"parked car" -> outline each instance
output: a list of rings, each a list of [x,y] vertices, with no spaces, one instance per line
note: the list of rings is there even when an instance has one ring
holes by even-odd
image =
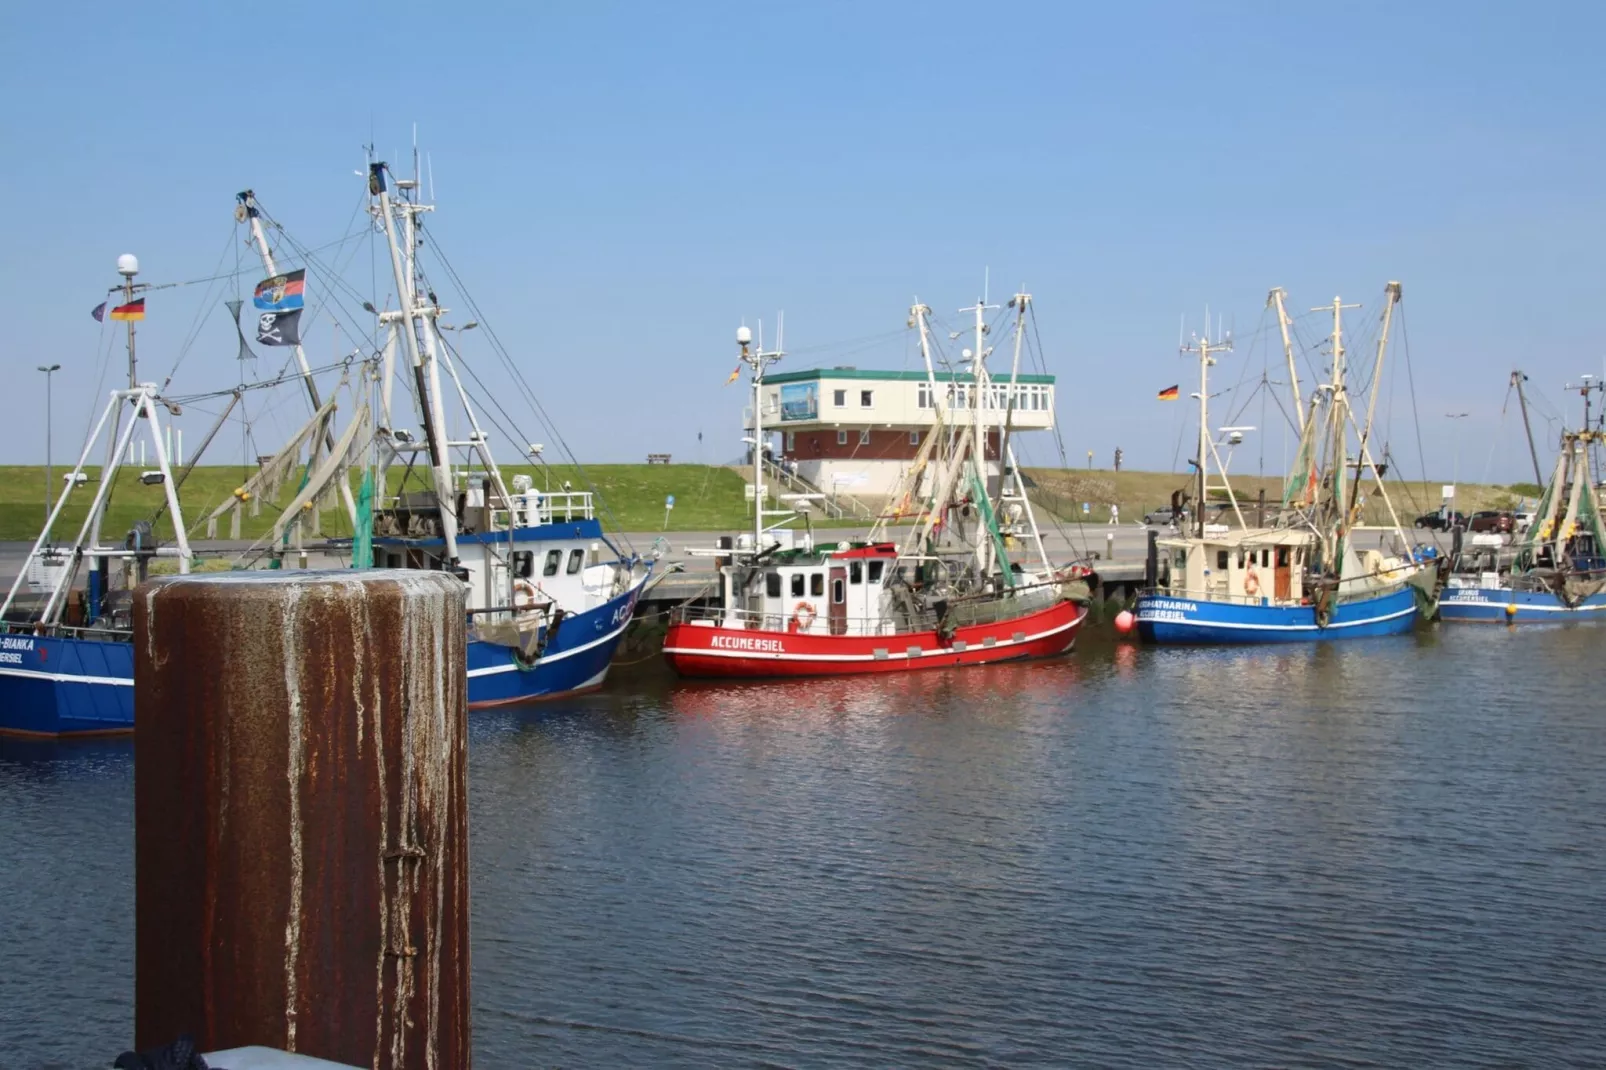
[[[1143,516],[1143,524],[1150,526],[1165,526],[1179,522],[1186,523],[1192,516],[1191,510],[1185,507],[1176,515],[1168,505],[1150,511]],[[1211,502],[1206,506],[1205,517],[1207,523],[1220,522],[1224,515],[1232,510],[1229,502]]]
[[[1527,509],[1515,511],[1513,531],[1518,534],[1524,534],[1530,529],[1536,516],[1535,510]]]
[[[1473,513],[1468,524],[1468,531],[1479,533],[1509,534],[1513,531],[1515,524],[1515,517],[1510,511],[1486,510]]]
[[[1440,530],[1449,530],[1455,528],[1465,529],[1467,525],[1467,519],[1465,515],[1459,512],[1453,513],[1453,522],[1442,509],[1418,517],[1414,522],[1414,526],[1419,529]]]

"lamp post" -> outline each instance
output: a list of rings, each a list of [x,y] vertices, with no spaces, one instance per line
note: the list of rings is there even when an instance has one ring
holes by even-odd
[[[1455,423],[1453,435],[1453,458],[1452,493],[1448,507],[1448,514],[1446,518],[1446,530],[1453,530],[1455,526],[1455,503],[1458,492],[1459,444],[1459,423]],[[1458,421],[1467,417],[1470,413],[1464,411],[1457,413],[1445,413],[1446,418],[1453,421]]]
[[[52,453],[52,428],[51,424],[52,412],[52,378],[54,372],[60,370],[61,364],[39,365],[37,369],[45,374],[47,399],[46,412],[46,494],[45,498],[47,523],[52,508],[54,495],[53,488]]]

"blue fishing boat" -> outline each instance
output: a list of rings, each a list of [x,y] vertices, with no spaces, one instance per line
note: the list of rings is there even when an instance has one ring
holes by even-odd
[[[1200,431],[1193,533],[1155,541],[1151,558],[1152,586],[1137,598],[1135,617],[1140,638],[1156,644],[1275,643],[1396,635],[1411,631],[1422,609],[1432,609],[1437,581],[1436,554],[1411,546],[1388,500],[1381,473],[1369,450],[1370,428],[1398,283],[1388,284],[1366,417],[1353,452],[1348,434],[1354,422],[1345,383],[1342,312],[1345,307],[1336,297],[1333,304],[1332,380],[1314,393],[1307,406],[1299,394],[1298,375],[1280,288],[1270,294],[1281,324],[1297,415],[1302,431],[1300,447],[1274,525],[1249,527],[1222,462],[1222,445],[1237,445],[1247,428],[1221,428],[1223,440],[1213,440],[1208,431],[1208,369],[1230,344],[1202,342],[1188,350],[1200,354]],[[1381,500],[1394,524],[1390,528],[1368,530],[1361,525],[1363,473],[1375,481],[1374,500]],[[1237,525],[1206,523],[1212,502],[1222,502]],[[1363,548],[1356,544],[1370,530],[1378,545]],[[1210,481],[1213,460],[1220,482]]]
[[[1510,546],[1500,534],[1475,535],[1457,554],[1440,604],[1440,617],[1447,622],[1556,623],[1606,619],[1606,534],[1590,460],[1590,446],[1603,440],[1601,431],[1564,432],[1557,464],[1526,531],[1518,532]]]
[[[297,488],[267,533],[245,551],[226,554],[233,568],[295,568],[315,557],[351,566],[448,570],[465,582],[470,627],[466,653],[470,707],[504,705],[564,695],[600,686],[653,570],[653,559],[623,549],[602,530],[590,492],[536,487],[528,474],[505,478],[473,409],[441,330],[446,309],[421,282],[416,263],[419,216],[433,207],[418,202],[416,179],[396,183],[400,197],[391,198],[389,168],[376,162],[368,173],[372,213],[388,242],[401,309],[376,314],[386,343],[323,399],[299,344],[299,315],[286,322],[280,316],[301,311],[305,272],[280,273],[262,225],[266,215],[250,190],[239,195],[236,220],[249,228],[269,277],[257,288],[259,342],[293,347],[313,409],[312,419],[202,522],[210,539],[225,518],[238,539],[241,519],[290,484]],[[0,734],[52,737],[128,732],[134,728],[131,600],[153,566],[189,573],[199,560],[178,494],[187,473],[167,452],[163,418],[179,407],[154,384],[137,381],[133,320],[128,323],[129,386],[113,391],[0,610]],[[157,463],[138,480],[161,487],[174,537],[158,543],[154,519],[140,522],[120,544],[101,539],[110,495],[136,436],[148,437]],[[423,432],[398,428],[389,405],[400,353]],[[338,499],[358,534],[348,539],[321,539],[318,517]],[[70,499],[94,490],[76,537],[57,541],[57,530]],[[458,436],[449,435],[441,377],[448,376],[461,406]],[[134,303],[136,260],[123,257],[124,298]],[[337,397],[352,414],[344,428],[336,427]],[[104,441],[105,463],[88,471],[88,460]],[[409,479],[421,471],[425,486],[409,488]]]

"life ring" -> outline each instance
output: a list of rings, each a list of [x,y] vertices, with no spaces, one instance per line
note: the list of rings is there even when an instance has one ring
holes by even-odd
[[[1244,582],[1244,590],[1247,597],[1255,597],[1259,595],[1260,585],[1257,573],[1252,567],[1248,572]]]
[[[807,631],[817,617],[816,609],[810,602],[800,602],[795,607],[790,621],[793,631]]]
[[[541,599],[541,593],[534,583],[526,579],[516,579],[513,584],[513,594],[512,607],[516,615],[521,615],[536,610]]]

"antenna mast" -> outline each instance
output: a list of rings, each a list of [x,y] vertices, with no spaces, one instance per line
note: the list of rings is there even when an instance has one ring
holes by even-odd
[[[1298,380],[1297,367],[1290,332],[1291,321],[1286,312],[1284,302],[1287,293],[1281,286],[1271,289],[1268,298],[1268,304],[1274,305],[1277,313],[1285,355],[1287,362],[1294,405],[1294,414],[1296,426],[1302,429],[1304,424],[1303,402]]]

